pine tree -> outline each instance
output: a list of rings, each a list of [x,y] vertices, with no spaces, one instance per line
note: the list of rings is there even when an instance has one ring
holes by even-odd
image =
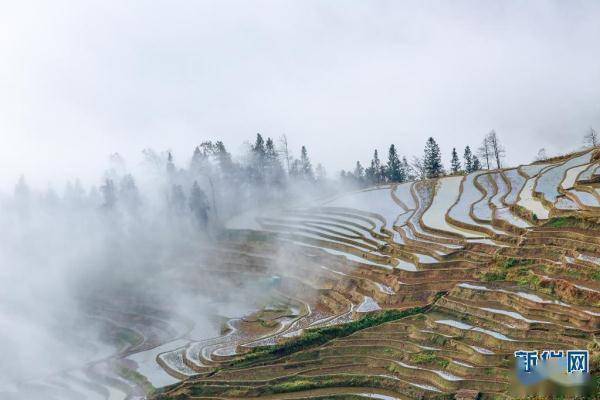
[[[202,153],[207,157],[210,155],[214,153],[215,143],[214,145],[212,141],[202,141],[199,146]]]
[[[264,139],[260,133],[257,133],[255,143],[252,147],[252,150],[257,154],[263,157],[264,157],[265,153],[266,152]]]
[[[252,162],[251,169],[253,178],[256,184],[260,184],[264,183],[265,179],[265,165],[266,151],[264,139],[260,133],[257,133],[255,144],[251,146]]]
[[[403,156],[401,169],[404,177],[404,181],[408,181],[417,179],[415,173],[413,169],[410,165],[405,156]]]
[[[195,174],[203,172],[206,167],[208,160],[208,156],[205,152],[201,151],[199,146],[196,146],[194,150],[190,164],[190,170]]]
[[[301,179],[302,177],[302,164],[300,160],[296,159],[294,159],[291,164],[290,167],[289,176],[295,179]]]
[[[464,150],[464,155],[463,155],[465,170],[466,173],[470,173],[473,172],[473,156],[470,147],[467,145]]]
[[[125,161],[122,156],[118,153],[112,153],[109,157],[109,168],[106,174],[105,178],[116,179],[125,173],[126,169],[125,165]]]
[[[357,161],[355,167],[353,174],[356,177],[362,179],[364,178],[364,169],[361,164],[360,161]]]
[[[325,169],[321,163],[318,163],[316,169],[315,168],[316,180],[319,182],[323,182],[326,180],[327,174]]]
[[[271,183],[279,186],[283,185],[284,181],[285,174],[283,168],[276,150],[275,149],[273,140],[268,137],[265,146],[265,166],[267,179]]]
[[[426,178],[436,178],[442,176],[444,173],[443,165],[441,159],[441,152],[438,145],[434,139],[431,137],[427,140],[424,152],[423,165]]]
[[[392,182],[402,182],[406,179],[403,173],[402,166],[401,162],[397,154],[394,143],[389,147],[387,167],[386,169],[387,175],[387,179]]]
[[[31,199],[32,201],[31,191],[25,180],[25,176],[21,175],[14,189],[14,196],[16,203],[16,209],[19,216],[25,218],[29,216]]]
[[[378,151],[374,149],[374,154],[371,163],[370,167],[365,170],[365,175],[368,183],[373,184],[377,184],[381,183],[382,179],[383,178],[381,174],[382,172],[382,168],[381,163],[378,156]]]
[[[104,184],[100,187],[100,191],[102,195],[103,200],[102,207],[105,209],[113,209],[117,202],[117,198],[115,188],[112,179],[105,179]]]
[[[172,178],[174,176],[175,172],[175,167],[174,165],[172,153],[169,150],[167,157],[167,159],[166,170],[169,178]]]
[[[191,168],[190,168],[194,178],[201,176],[205,178],[213,179],[210,177],[214,175],[212,162],[211,164],[210,160],[210,156],[215,155],[216,145],[211,141],[203,141],[196,148],[192,157]],[[222,144],[222,142],[218,142]],[[224,151],[224,145],[223,148]]]
[[[119,188],[119,198],[120,203],[125,209],[131,213],[136,213],[141,205],[141,197],[139,191],[131,174],[126,174],[121,180]]]
[[[378,184],[381,182],[381,178],[380,174],[381,170],[381,164],[380,160],[378,156],[378,150],[376,150],[375,149],[373,158],[371,162],[371,167],[373,171],[374,183]]]
[[[195,180],[190,191],[189,205],[190,209],[196,220],[196,221],[201,228],[206,228],[208,224],[208,212],[210,208],[206,195]]]
[[[365,177],[365,171],[360,162],[361,161],[357,161],[355,166],[354,171],[352,174],[355,180],[358,185],[362,186],[364,185]]]
[[[482,166],[477,156],[473,156],[472,172],[478,171],[482,169]]]
[[[277,153],[275,149],[273,140],[269,137],[268,137],[265,143],[265,154],[266,158],[274,159],[278,159],[278,157]]]
[[[234,172],[234,164],[232,160],[231,154],[227,151],[225,146],[222,141],[216,141],[213,147],[213,153],[220,170],[224,174],[228,175]]]
[[[169,198],[169,205],[171,209],[177,214],[183,214],[185,210],[185,206],[186,202],[185,194],[181,185],[173,184],[171,190],[171,194]]]
[[[301,175],[304,180],[310,181],[314,181],[314,174],[313,170],[312,165],[308,156],[306,147],[302,145],[301,152],[300,164],[301,168]]]
[[[451,166],[451,170],[453,174],[458,174],[461,170],[461,164],[459,160],[458,155],[456,151],[456,148],[453,148],[452,151]]]
[[[43,197],[43,204],[44,206],[49,208],[50,209],[58,207],[60,203],[60,200],[55,190],[50,186],[49,185]]]
[[[379,171],[378,177],[379,181],[380,184],[385,183],[387,180],[387,168],[385,165],[381,165]]]
[[[78,206],[82,206],[84,204],[85,192],[79,179],[76,179],[74,183],[69,181],[66,186],[63,197],[67,204],[72,207]]]
[[[30,191],[29,187],[26,182],[25,179],[24,175],[21,175],[16,185],[15,184],[14,192],[15,198],[19,201],[27,201],[30,195]]]

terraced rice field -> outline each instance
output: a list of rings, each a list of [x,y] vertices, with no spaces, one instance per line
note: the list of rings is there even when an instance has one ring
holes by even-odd
[[[568,187],[573,186],[576,178],[575,174],[583,168],[588,167],[591,156],[591,152],[587,152],[580,156],[571,158],[560,164],[547,169],[539,176],[535,183],[535,188],[537,195],[547,202],[553,204],[560,194],[558,188],[564,188],[563,183]]]
[[[212,341],[228,343],[230,351],[217,353],[211,341],[189,345],[179,358],[173,357],[166,361],[180,378],[190,375],[189,367],[197,374],[180,384],[160,390],[159,398],[342,398],[419,399],[452,397],[456,393],[473,398],[512,398],[528,394],[513,381],[514,350],[589,348],[597,369],[600,322],[600,252],[597,180],[597,155],[587,151],[550,162],[511,169],[388,186],[350,193],[307,208],[291,208],[257,218],[244,228],[229,232],[229,246],[251,248],[253,253],[269,260],[272,248],[287,255],[278,270],[282,294],[299,302],[302,310],[258,341],[255,337],[216,338]],[[250,339],[261,346],[247,346]]]
[[[542,201],[534,196],[534,189],[536,182],[536,178],[529,178],[521,190],[517,204],[531,212],[535,219],[547,219],[549,215],[549,210],[544,205]]]
[[[430,206],[421,218],[423,225],[436,230],[448,232],[469,237],[480,237],[481,235],[470,233],[446,222],[445,216],[447,211],[459,199],[461,183],[464,178],[461,176],[442,178],[438,183],[436,193]]]
[[[249,304],[223,321],[220,332],[203,337],[194,333],[193,315],[180,318],[179,323],[150,308],[140,308],[135,317],[123,315],[114,303],[89,311],[128,333],[129,340],[116,354],[48,382],[28,383],[30,392],[39,384],[52,387],[53,398],[143,399],[151,390],[155,399],[248,398],[285,399],[320,398],[434,399],[451,398],[458,393],[466,398],[510,398],[528,395],[513,380],[514,350],[569,349],[590,349],[593,368],[598,368],[600,320],[600,250],[598,201],[597,156],[589,151],[543,164],[387,186],[345,194],[316,204],[236,217],[214,249],[205,249],[212,261],[189,272],[189,285],[200,285],[203,273],[216,271],[233,280],[259,279],[272,294],[270,304]]]

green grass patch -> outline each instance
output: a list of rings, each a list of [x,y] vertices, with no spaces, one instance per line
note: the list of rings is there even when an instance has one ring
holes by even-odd
[[[329,376],[302,376],[279,378],[267,385],[256,387],[251,387],[238,385],[230,386],[226,384],[214,385],[202,383],[194,384],[182,393],[175,395],[169,395],[165,393],[158,394],[152,399],[157,400],[181,400],[199,397],[219,397],[258,398],[262,396],[307,391],[315,389],[345,387],[395,389],[389,378],[366,375],[333,375]],[[353,394],[341,394],[322,395],[314,399],[354,399]],[[441,395],[431,398],[440,399],[451,399],[452,395]]]
[[[229,366],[234,367],[245,367],[260,362],[268,361],[285,356],[313,347],[322,345],[336,338],[344,337],[352,334],[358,331],[385,323],[425,312],[429,309],[429,306],[417,307],[404,310],[398,310],[392,309],[368,314],[358,320],[343,324],[328,327],[309,329],[304,332],[301,336],[289,340],[283,343],[270,346],[257,347],[239,359],[232,362]],[[434,302],[445,293],[441,292],[436,295]]]
[[[392,373],[397,373],[401,372],[401,368],[398,364],[394,363],[390,363],[387,368],[388,371]]]
[[[151,395],[155,392],[155,389],[145,376],[132,369],[126,367],[121,365],[117,367],[116,371],[118,375],[127,380],[135,383],[142,387],[146,393],[146,394]]]
[[[573,216],[566,217],[555,217],[548,220],[543,226],[547,227],[558,228],[576,228],[594,230],[600,230],[600,225],[596,222],[589,220],[580,218]]]
[[[487,272],[482,276],[482,280],[486,282],[498,281],[505,280],[506,276],[505,272],[504,274],[500,272],[495,271],[493,272]]]
[[[128,328],[124,328],[119,330],[119,331],[115,338],[119,346],[130,345],[134,345],[139,343],[143,341],[143,337],[134,331]]]
[[[245,398],[276,394],[304,391],[321,388],[344,386],[352,386],[375,387],[381,385],[381,377],[365,376],[341,376],[319,377],[299,377],[287,378],[272,383],[266,386],[254,389],[250,388],[228,388],[216,386],[196,385],[192,386],[190,392],[190,396],[212,396],[217,395],[229,397],[241,397]]]
[[[527,274],[529,270],[526,266],[534,264],[534,260],[510,258],[503,261],[499,261],[489,270],[484,273],[481,278],[484,282],[499,281],[506,280],[509,275],[515,275],[514,271],[515,267],[519,267],[517,274],[518,276],[522,276]]]
[[[590,396],[588,397],[591,399],[599,399],[600,397],[600,374],[599,374],[592,377],[591,384]]]
[[[286,393],[310,390],[314,389],[338,387],[346,386],[347,387],[377,387],[384,388],[387,386],[385,381],[389,382],[388,378],[376,376],[354,375],[334,375],[326,377],[297,377],[283,382],[270,385],[261,391],[261,395],[271,394]]]
[[[436,361],[437,357],[431,352],[421,352],[423,353],[418,353],[410,355],[410,361],[415,364],[428,364],[433,362]]]
[[[423,364],[429,364],[427,365],[435,364],[443,369],[444,369],[449,365],[449,361],[445,359],[437,357],[433,352],[427,351],[420,353],[412,354],[410,357],[410,361],[414,364],[420,365]]]
[[[441,335],[432,335],[432,337],[427,342],[434,345],[443,346],[447,343],[448,340],[449,339]]]

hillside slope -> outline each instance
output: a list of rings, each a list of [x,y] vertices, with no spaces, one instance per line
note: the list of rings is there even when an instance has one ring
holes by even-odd
[[[587,151],[544,162],[502,170],[480,171],[467,175],[377,187],[340,196],[313,207],[291,209],[251,219],[247,229],[230,230],[223,241],[232,272],[250,268],[257,273],[276,274],[278,290],[295,311],[274,316],[271,331],[259,333],[234,326],[222,337],[195,343],[159,356],[160,365],[177,379],[191,378],[165,389],[155,398],[363,398],[451,398],[457,393],[472,397],[499,398],[520,396],[511,381],[514,350],[591,349],[592,367],[598,369],[600,317],[600,171],[599,152]]]

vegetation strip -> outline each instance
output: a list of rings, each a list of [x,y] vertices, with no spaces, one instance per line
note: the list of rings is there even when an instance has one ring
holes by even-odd
[[[415,307],[403,310],[391,309],[367,314],[360,319],[347,323],[328,327],[308,329],[301,336],[289,340],[283,343],[270,346],[257,347],[242,357],[232,362],[225,367],[216,369],[210,376],[221,370],[229,368],[241,368],[255,366],[260,363],[267,362],[313,347],[322,345],[334,339],[348,336],[358,331],[377,326],[389,322],[394,321],[418,314],[426,313],[446,292],[438,292],[435,296],[432,302],[427,305],[419,307]],[[169,390],[179,387],[179,383],[174,385],[165,387],[156,391],[157,399],[170,399],[167,394]]]
[[[446,293],[440,292],[436,294],[433,302],[425,306],[401,310],[392,309],[368,314],[360,319],[347,323],[328,327],[308,329],[300,336],[282,343],[271,346],[257,347],[241,358],[230,363],[229,366],[234,367],[246,367],[264,361],[270,361],[275,358],[279,358],[312,347],[322,345],[334,339],[348,336],[358,331],[417,314],[424,313],[440,298]]]

